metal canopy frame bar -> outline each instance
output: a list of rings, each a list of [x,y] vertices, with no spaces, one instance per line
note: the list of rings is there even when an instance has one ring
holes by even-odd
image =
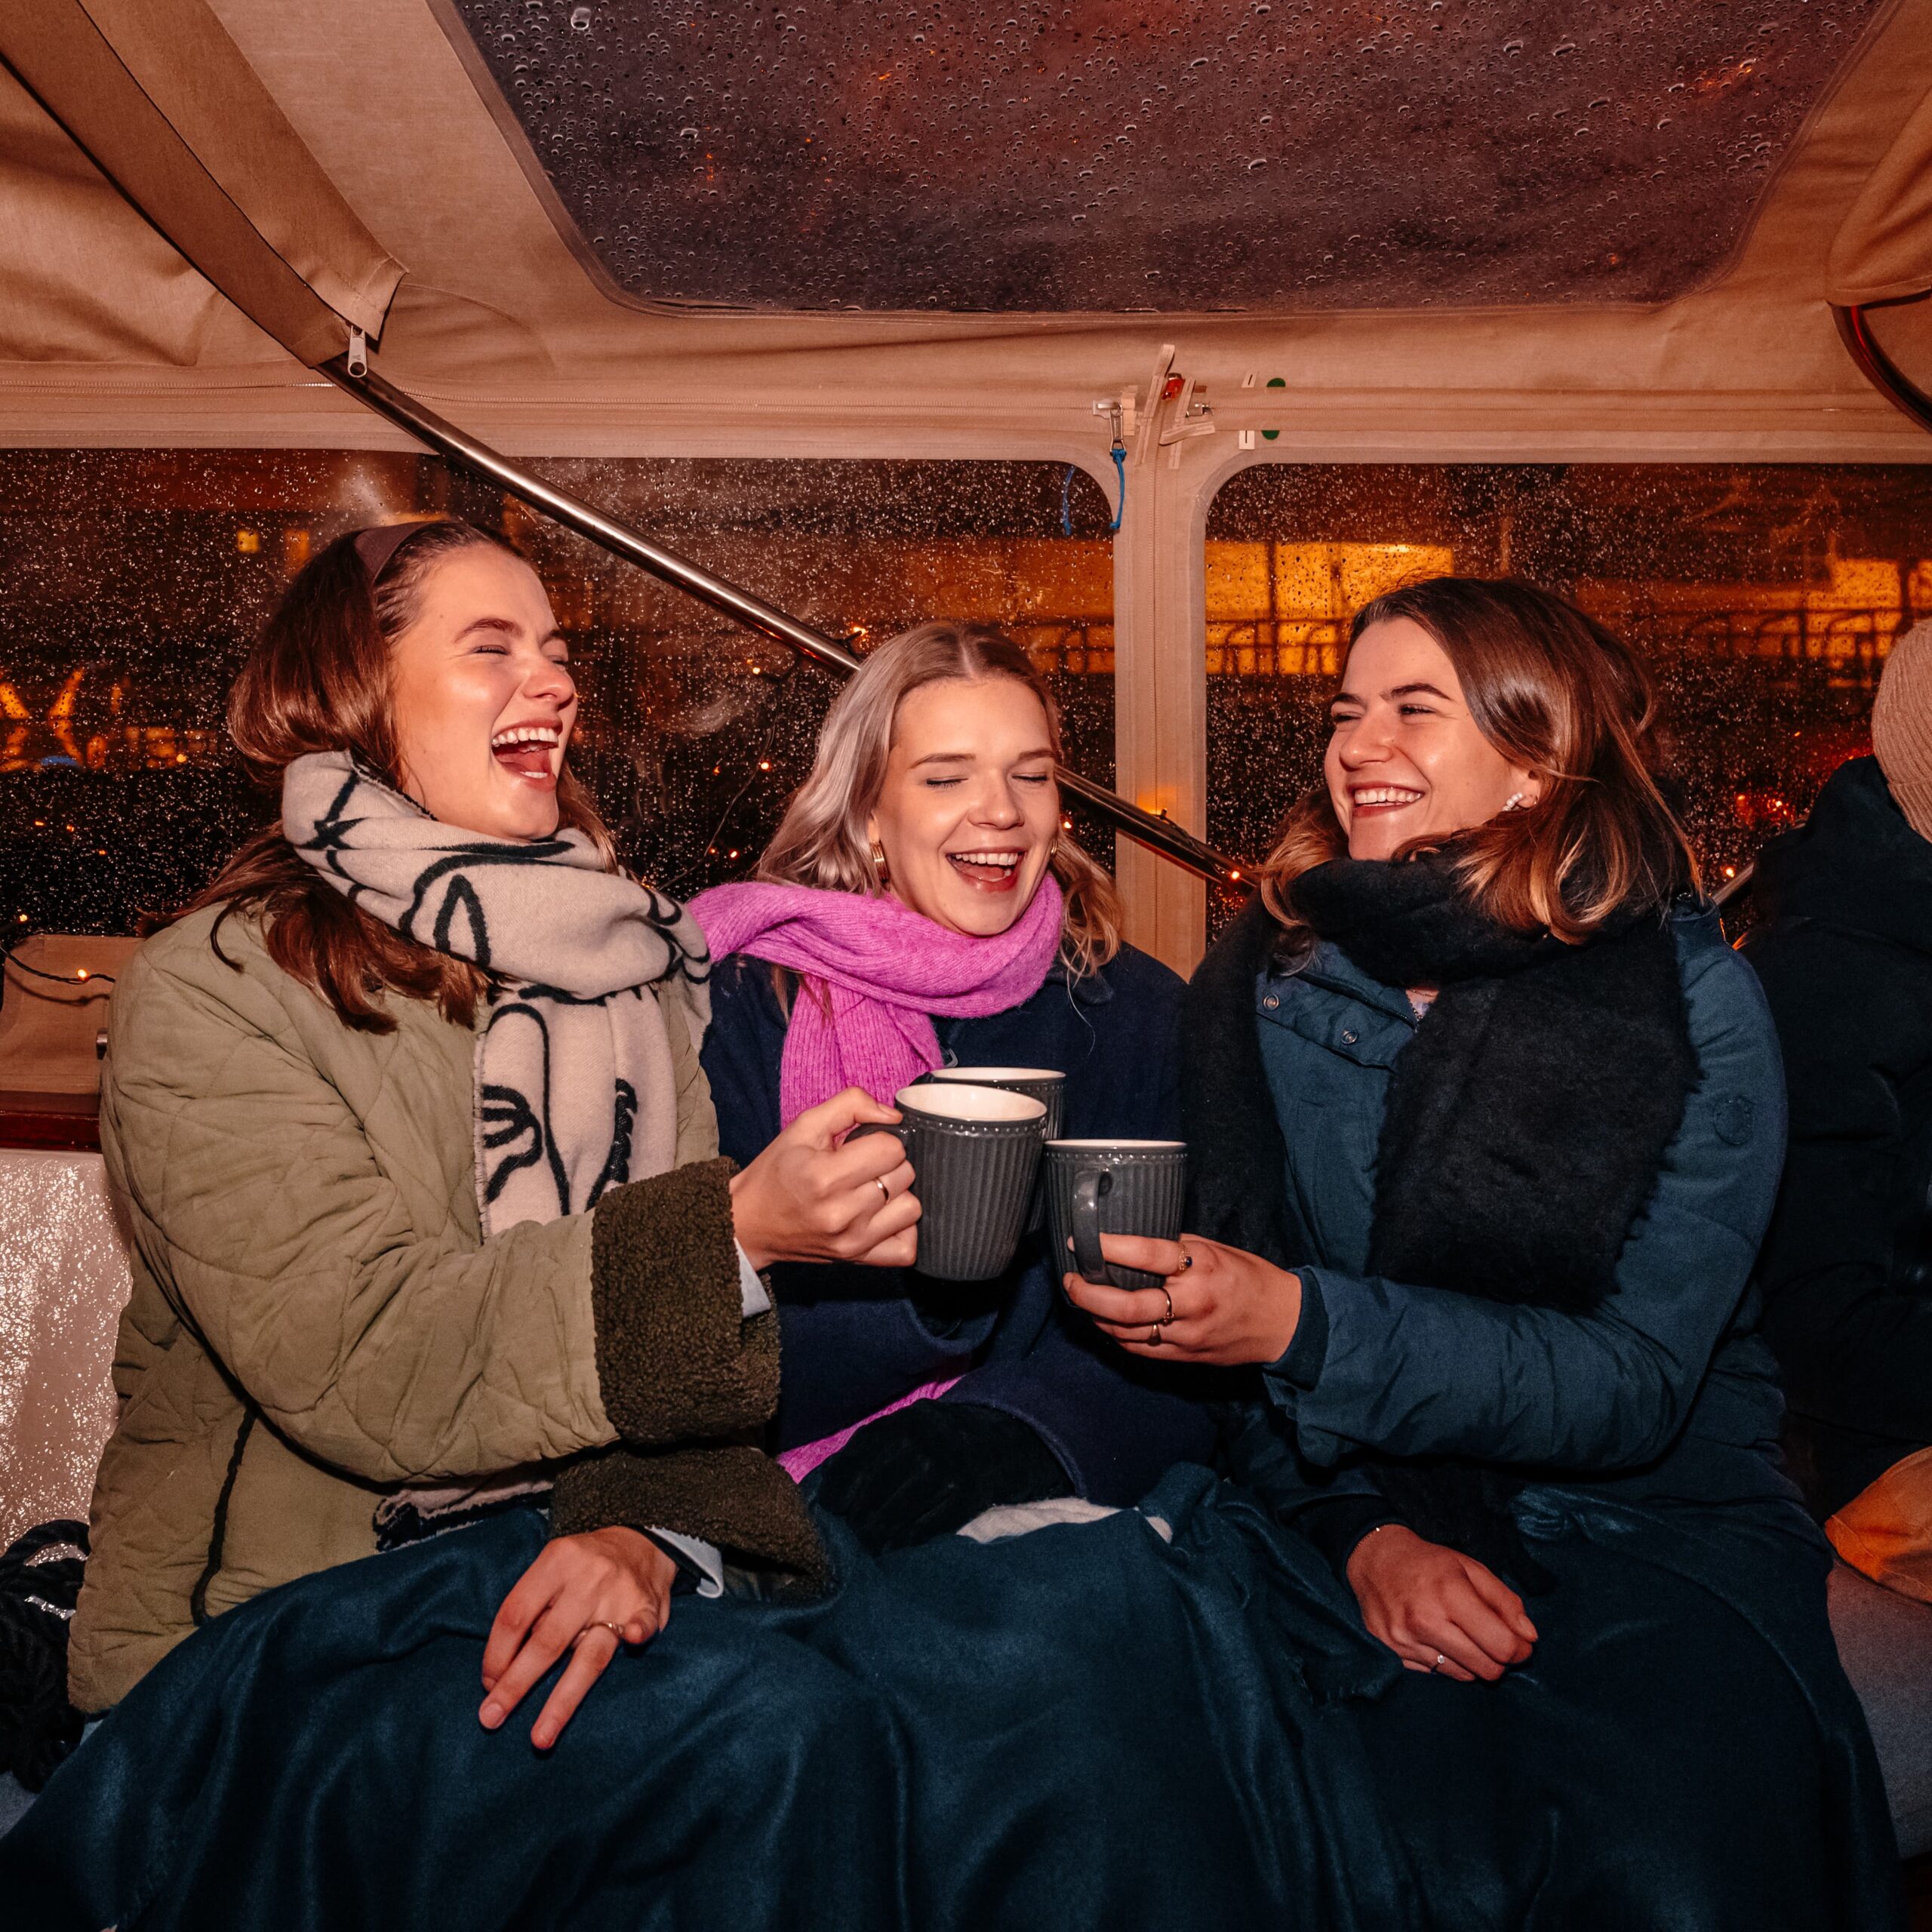
[[[788,647],[844,677],[858,669],[861,660],[843,645],[564,491],[555,488],[441,417],[373,371],[353,372],[346,355],[320,364],[318,369],[349,395],[451,462],[488,479],[533,509],[708,606],[741,626]],[[1218,884],[1238,888],[1247,883],[1247,869],[1161,815],[1146,811],[1063,764],[1057,774],[1063,792],[1080,799],[1126,835],[1177,865]]]

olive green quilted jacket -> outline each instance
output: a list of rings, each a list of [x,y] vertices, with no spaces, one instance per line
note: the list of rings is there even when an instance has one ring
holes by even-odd
[[[355,1031],[272,961],[249,918],[195,913],[147,941],[123,974],[114,1000],[102,1100],[103,1151],[132,1247],[134,1281],[114,1365],[121,1411],[96,1480],[90,1562],[70,1637],[70,1690],[84,1711],[110,1706],[195,1624],[275,1585],[375,1551],[374,1510],[396,1487],[482,1478],[539,1461],[559,1464],[552,1524],[558,1533],[618,1521],[681,1531],[718,1542],[749,1564],[815,1581],[823,1559],[796,1494],[755,1445],[777,1395],[776,1317],[743,1318],[728,1186],[709,1097],[682,1014],[666,1012],[678,1083],[677,1169],[612,1191],[592,1212],[481,1238],[472,1135],[474,1035],[420,1001],[392,1000],[392,1032]]]

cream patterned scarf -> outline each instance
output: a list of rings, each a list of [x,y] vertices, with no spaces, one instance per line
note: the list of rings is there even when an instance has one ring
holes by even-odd
[[[677,1094],[664,1019],[651,986],[672,977],[686,980],[694,1036],[708,1020],[709,959],[702,931],[678,903],[605,867],[590,840],[574,831],[530,843],[487,837],[440,823],[342,752],[303,755],[285,772],[281,826],[292,847],[352,901],[412,941],[485,968],[492,983],[476,1045],[475,1131],[478,1199],[485,1236],[526,1220],[544,1221],[590,1209],[611,1186],[668,1171],[675,1159]]]

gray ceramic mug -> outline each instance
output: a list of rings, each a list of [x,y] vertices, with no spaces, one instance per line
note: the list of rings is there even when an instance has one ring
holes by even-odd
[[[921,1204],[915,1268],[924,1275],[949,1281],[980,1281],[999,1275],[1011,1261],[1026,1222],[1040,1160],[1047,1111],[1044,1102],[1025,1094],[948,1081],[909,1086],[894,1096],[903,1118],[898,1124],[866,1124],[853,1135],[890,1133],[900,1140],[915,1175],[912,1190]]]
[[[922,1075],[918,1084],[939,1082],[958,1082],[1017,1092],[1041,1100],[1045,1106],[1044,1138],[1049,1142],[1058,1137],[1061,1131],[1066,1076],[1061,1071],[1045,1069],[995,1066],[942,1067]]]
[[[1163,1276],[1105,1260],[1099,1239],[1103,1232],[1175,1240],[1181,1232],[1186,1186],[1186,1144],[1178,1141],[1124,1140],[1060,1140],[1049,1142],[1045,1151],[1045,1185],[1051,1252],[1061,1260],[1059,1272],[1074,1272],[1089,1281],[1129,1291],[1161,1286]]]
[[[1023,1094],[1041,1100],[1047,1109],[1043,1135],[1050,1142],[1061,1134],[1066,1075],[1057,1069],[995,1066],[941,1067],[923,1075],[918,1083],[963,1082]],[[1024,1231],[1029,1234],[1038,1230],[1044,1220],[1044,1199],[1036,1186]]]

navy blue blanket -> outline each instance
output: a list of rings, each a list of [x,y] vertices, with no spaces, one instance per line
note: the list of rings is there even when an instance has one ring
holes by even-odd
[[[155,1669],[62,1769],[0,1850],[0,1890],[17,1924],[79,1932],[392,1927],[829,1929],[1306,1926],[1351,1932],[1411,1922],[1415,1903],[1371,1788],[1355,1701],[1386,1692],[1398,1667],[1362,1633],[1343,1590],[1312,1548],[1198,1470],[1176,1470],[1140,1510],[983,1546],[953,1537],[874,1563],[826,1518],[841,1585],[812,1605],[679,1598],[663,1635],[614,1662],[547,1757],[528,1742],[542,1688],[494,1735],[478,1725],[481,1641],[503,1595],[542,1545],[542,1518],[521,1512],[281,1588],[211,1623]]]

